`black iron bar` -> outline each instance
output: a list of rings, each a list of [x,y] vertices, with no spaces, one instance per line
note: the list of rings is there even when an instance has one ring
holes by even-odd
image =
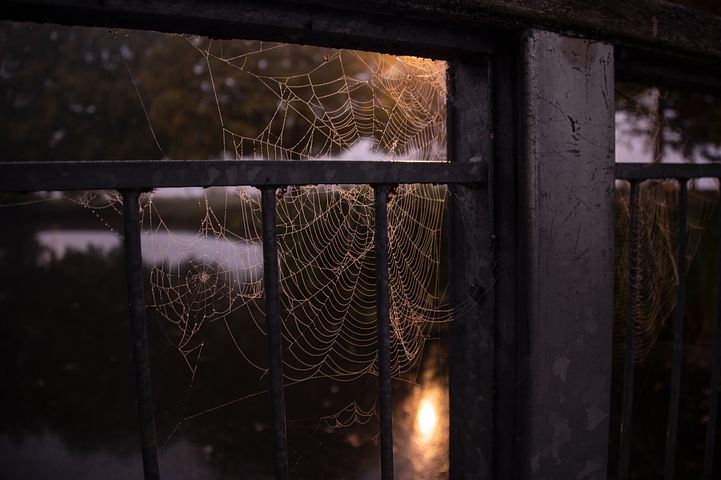
[[[721,381],[721,238],[718,245],[716,269],[716,314],[713,329],[712,364],[710,381],[709,406],[709,417],[706,432],[704,462],[704,466],[702,480],[709,480],[712,478],[714,462],[715,441],[718,418],[719,388]],[[717,206],[718,224],[719,232],[721,232],[721,204]]]
[[[327,0],[276,2],[253,0],[186,0],[181,2],[169,0],[142,1],[108,0],[90,3],[86,0],[4,0],[0,18],[18,21],[31,21],[110,28],[129,28],[177,33],[208,35],[214,38],[249,38],[269,41],[308,44],[338,48],[381,50],[387,53],[423,55],[454,49],[468,57],[468,51],[488,43],[474,39],[480,32],[497,33],[498,44],[504,31],[531,28],[569,33],[573,36],[602,39],[615,45],[633,47],[643,52],[663,52],[669,55],[669,64],[679,58],[696,58],[713,67],[721,57],[721,48],[717,40],[721,34],[721,19],[696,8],[687,8],[668,2],[644,1],[630,2],[620,9],[616,0],[600,0],[580,3],[576,0],[555,0],[551,2],[521,2],[517,0],[469,1],[452,2],[433,0],[419,0],[403,2],[342,0],[332,2]],[[435,42],[441,45],[429,52],[423,47]],[[449,32],[458,32],[457,38],[445,39]],[[418,24],[408,24],[411,19],[419,20]]]
[[[623,400],[622,408],[621,435],[619,449],[618,480],[624,480],[628,477],[629,469],[631,438],[632,415],[634,396],[635,327],[638,301],[637,296],[638,268],[639,228],[638,212],[639,206],[639,181],[631,181],[630,198],[630,212],[628,242],[628,252],[629,274],[628,297],[625,338],[626,342],[624,365]]]
[[[667,163],[617,163],[615,166],[615,175],[617,179],[634,180],[665,179],[684,178],[688,179],[697,178],[706,178],[721,177],[721,164],[715,163],[700,164],[682,163],[675,164]]]
[[[123,191],[124,211],[124,240],[126,260],[128,294],[133,347],[133,354],[136,382],[136,395],[140,425],[141,447],[144,475],[145,480],[159,480],[159,469],[157,455],[157,446],[151,383],[146,321],[143,272],[140,232],[139,203],[139,191]]]
[[[88,4],[86,0],[4,0],[0,18],[21,21],[61,23],[75,27],[81,25],[109,28],[126,28],[208,36],[212,38],[248,39],[334,48],[351,48],[398,55],[412,55],[443,59],[456,57],[492,53],[494,41],[487,29],[467,26],[462,23],[449,24],[436,18],[422,20],[408,15],[388,15],[387,8],[373,15],[372,10],[364,12],[372,3],[362,8],[354,1],[344,7],[343,2],[334,2],[331,8],[325,8],[320,2],[313,8],[300,2],[274,2],[254,0],[234,0],[230,2],[219,0],[157,0],[142,2],[142,6],[123,0],[104,0],[102,4]]]
[[[683,336],[685,300],[686,255],[687,245],[687,226],[688,192],[687,179],[681,178],[679,182],[679,203],[677,241],[677,251],[676,264],[678,281],[676,305],[674,314],[673,333],[673,351],[670,392],[669,410],[666,437],[665,480],[672,480],[674,476],[675,460],[677,443],[677,434],[681,379],[681,374],[683,362]]]
[[[283,378],[282,344],[279,303],[279,277],[276,228],[276,187],[267,187],[262,189],[262,231],[264,280],[266,307],[266,327],[269,344],[269,354],[270,360],[269,367],[274,437],[276,479],[285,480],[289,479],[286,423]]]
[[[388,236],[388,221],[387,217],[388,187],[383,185],[375,187],[375,243],[376,265],[376,292],[378,331],[378,365],[379,405],[381,452],[381,479],[386,480],[392,480],[394,475],[393,468],[392,407],[391,396],[390,314],[388,252],[389,243]]]
[[[436,184],[458,183],[471,184],[484,182],[486,173],[483,162],[374,161],[279,161],[231,160],[225,161],[203,160],[140,160],[97,161],[30,162],[0,162],[0,192],[56,191],[79,190],[124,189],[149,190],[155,188],[178,187],[195,187],[253,185],[257,187],[284,185],[350,184],[391,184],[416,183]]]

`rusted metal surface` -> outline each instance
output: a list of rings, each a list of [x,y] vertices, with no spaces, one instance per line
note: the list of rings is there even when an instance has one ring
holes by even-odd
[[[525,307],[527,338],[520,355],[526,391],[520,393],[525,403],[520,409],[521,421],[527,424],[521,479],[575,478],[606,480],[612,352],[613,302],[614,96],[613,50],[611,46],[534,30],[525,34],[522,79],[524,91],[521,116],[523,120],[522,213],[524,235],[523,258],[524,295],[519,300]]]

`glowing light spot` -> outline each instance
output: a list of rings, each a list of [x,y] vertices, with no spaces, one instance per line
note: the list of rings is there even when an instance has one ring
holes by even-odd
[[[423,439],[429,439],[433,434],[436,428],[438,419],[434,406],[429,399],[423,399],[417,414],[417,425]]]

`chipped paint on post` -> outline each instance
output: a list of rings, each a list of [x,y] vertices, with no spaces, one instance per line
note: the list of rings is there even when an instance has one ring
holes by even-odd
[[[562,36],[553,33],[531,30],[524,35],[522,69],[523,94],[522,99],[523,148],[522,208],[525,280],[527,344],[521,347],[523,402],[519,413],[526,433],[521,479],[606,479],[606,471],[612,338],[613,276],[614,106],[613,50],[610,45]]]

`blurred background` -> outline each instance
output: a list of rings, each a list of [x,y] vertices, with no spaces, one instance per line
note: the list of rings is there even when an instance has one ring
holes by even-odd
[[[155,33],[9,23],[0,24],[1,142],[5,161],[176,159],[252,159],[445,160],[445,63],[425,59],[250,41],[223,41]],[[141,476],[126,300],[120,200],[115,192],[45,192],[22,195],[0,194],[0,288],[2,380],[0,427],[0,470],[3,478],[128,478]],[[159,189],[142,197],[142,222],[153,385],[162,473],[171,478],[272,478],[272,437],[263,310],[262,261],[258,192],[251,187]],[[378,445],[373,234],[373,193],[367,186],[288,188],[278,205],[288,428],[291,472],[294,478],[377,478],[380,469]],[[407,478],[445,478],[448,470],[447,320],[444,220],[445,187],[410,185],[397,188],[389,205],[390,240],[396,253],[391,260],[395,461],[398,474]]]
[[[262,42],[4,22],[0,24],[0,139],[4,161],[175,159],[251,159],[446,160],[445,63],[426,59]],[[127,478],[141,475],[126,299],[119,198],[112,192],[0,194],[0,360],[0,470],[3,478]],[[272,478],[272,445],[263,312],[258,200],[252,188],[204,189],[158,189],[143,197],[143,242],[154,392],[162,474],[182,478]],[[287,414],[293,478],[378,478],[379,467],[374,352],[372,193],[365,187],[289,188],[278,204],[283,292]],[[448,322],[444,188],[402,185],[390,205],[392,261],[395,459],[400,478],[446,478],[448,470],[448,375],[446,333]],[[659,478],[662,470],[671,358],[670,317],[674,310],[677,279],[673,261],[678,188],[673,182],[645,182],[641,192],[641,313],[637,326],[636,393],[631,461],[631,478]],[[710,178],[690,185],[689,265],[677,471],[690,479],[700,475],[708,404],[717,249],[720,233],[716,218],[718,183]],[[621,84],[616,87],[616,162],[715,162],[721,160],[721,98],[644,84]],[[609,474],[614,479],[618,438],[627,278],[628,185],[617,181],[616,320]]]

